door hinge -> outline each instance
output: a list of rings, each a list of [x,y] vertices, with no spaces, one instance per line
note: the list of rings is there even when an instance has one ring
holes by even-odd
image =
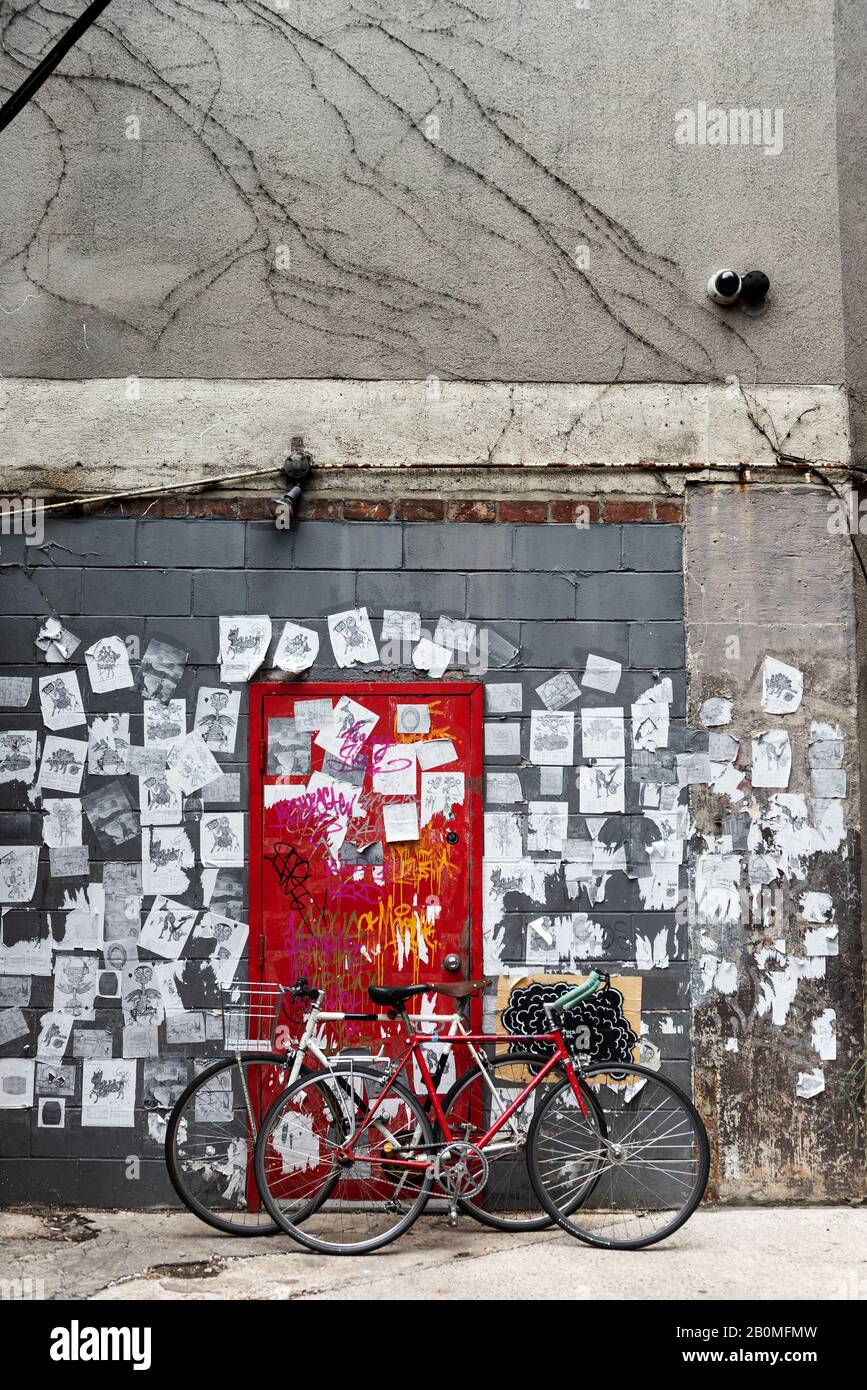
[[[264,773],[266,765],[266,742],[264,738],[261,738],[259,745],[259,769],[260,773]]]

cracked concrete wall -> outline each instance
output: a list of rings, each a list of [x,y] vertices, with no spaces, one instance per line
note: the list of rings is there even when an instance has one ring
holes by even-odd
[[[690,491],[685,540],[688,709],[693,718],[708,697],[727,696],[734,704],[729,732],[741,740],[738,765],[750,765],[750,738],[770,727],[788,730],[792,751],[791,774],[783,796],[756,789],[726,817],[701,787],[692,788],[691,806],[697,837],[694,856],[728,834],[741,858],[741,899],[732,912],[702,913],[696,895],[690,905],[695,1096],[717,1141],[712,1185],[722,1197],[759,1200],[845,1198],[863,1190],[863,1071],[864,1043],[860,876],[859,758],[853,581],[849,536],[828,530],[827,493],[813,488],[698,486]],[[798,845],[807,843],[806,823],[820,825],[830,808],[811,784],[808,750],[813,721],[836,724],[842,733],[847,784],[839,835],[801,858]],[[761,662],[768,653],[804,672],[804,696],[798,711],[780,716],[763,711]],[[820,1061],[814,1028],[828,1009],[834,1013],[835,1054]],[[812,1097],[797,1093],[802,1076],[819,1070],[825,1089]],[[828,908],[818,933],[804,895]],[[772,874],[761,874],[763,853],[773,859]]]
[[[792,0],[783,7],[736,0],[711,8],[682,0],[590,0],[585,8],[559,0],[412,3],[408,0],[177,0],[116,0],[3,138],[0,150],[4,216],[0,240],[0,370],[4,375],[71,378],[125,376],[420,379],[429,376],[521,381],[710,380],[735,372],[747,381],[840,383],[843,373],[832,0]],[[702,103],[783,111],[783,149],[675,143],[676,112]],[[0,17],[0,83],[11,89],[69,22],[61,4],[12,0]],[[770,271],[774,304],[763,313],[721,312],[703,294],[709,272],[727,263]]]

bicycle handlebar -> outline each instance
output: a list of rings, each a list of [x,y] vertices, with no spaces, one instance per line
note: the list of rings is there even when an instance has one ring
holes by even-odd
[[[549,1011],[556,1012],[568,1009],[596,991],[602,981],[601,977],[596,971],[592,971],[585,982],[566,992],[548,1005]]]

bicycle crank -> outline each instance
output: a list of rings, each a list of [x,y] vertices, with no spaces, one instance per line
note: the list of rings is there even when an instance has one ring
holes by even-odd
[[[434,1178],[454,1202],[459,1198],[467,1198],[478,1194],[488,1181],[489,1163],[485,1154],[471,1142],[455,1140],[448,1144],[438,1153],[434,1165]]]

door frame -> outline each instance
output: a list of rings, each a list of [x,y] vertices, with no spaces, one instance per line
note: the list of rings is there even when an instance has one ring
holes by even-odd
[[[421,700],[459,695],[470,698],[470,729],[478,735],[471,740],[469,764],[466,768],[470,840],[469,945],[472,967],[466,978],[482,978],[484,967],[482,922],[483,902],[483,827],[484,687],[483,682],[457,680],[404,682],[356,681],[304,682],[278,681],[249,682],[249,770],[248,803],[249,825],[248,915],[249,923],[249,977],[252,985],[262,980],[265,962],[265,936],[262,927],[263,778],[266,759],[265,701],[272,696],[297,699],[338,698],[342,693],[361,700],[366,696],[407,695],[407,702]],[[480,1027],[482,1000],[473,998],[470,1005],[470,1018],[474,1029]]]

